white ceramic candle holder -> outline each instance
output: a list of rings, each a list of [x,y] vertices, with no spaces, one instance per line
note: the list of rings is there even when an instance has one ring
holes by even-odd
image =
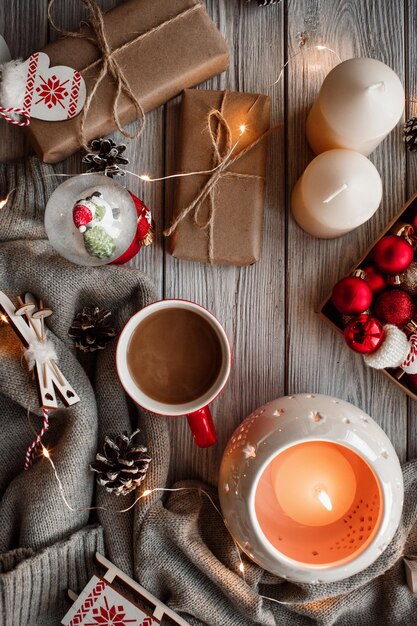
[[[266,570],[285,579],[309,583],[330,582],[344,579],[366,568],[380,556],[392,539],[400,521],[403,502],[403,482],[400,463],[393,447],[383,430],[364,412],[347,402],[323,395],[301,394],[281,398],[265,405],[250,415],[236,430],[226,448],[220,469],[219,492],[222,511],[231,534],[246,554]]]

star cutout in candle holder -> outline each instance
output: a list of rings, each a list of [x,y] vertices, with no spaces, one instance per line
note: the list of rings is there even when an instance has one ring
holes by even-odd
[[[243,449],[243,453],[246,459],[252,458],[256,458],[256,447],[251,444],[247,443],[244,447]]]
[[[324,420],[324,416],[319,412],[314,411],[310,411],[307,417],[315,423],[319,423],[323,421]]]

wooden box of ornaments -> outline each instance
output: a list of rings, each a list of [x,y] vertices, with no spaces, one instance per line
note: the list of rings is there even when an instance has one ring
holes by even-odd
[[[320,307],[319,314],[338,332],[343,335],[348,347],[362,355],[367,365],[380,370],[412,398],[417,401],[417,192],[403,207],[355,266],[349,275],[341,279],[334,287],[331,293]]]

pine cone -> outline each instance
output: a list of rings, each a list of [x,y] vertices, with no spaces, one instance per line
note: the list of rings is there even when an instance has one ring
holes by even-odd
[[[83,235],[85,248],[89,255],[102,259],[110,259],[116,248],[113,238],[108,233],[104,227],[99,225],[87,230]]]
[[[408,150],[412,152],[417,150],[417,117],[412,117],[404,124],[403,131],[403,140],[406,144]]]
[[[125,496],[138,487],[146,477],[147,472],[151,459],[147,453],[147,449],[145,446],[136,444],[133,440],[139,432],[139,428],[129,437],[127,432],[116,436],[106,436],[103,448],[103,454],[97,453],[95,462],[90,465],[90,469],[97,473],[97,483],[102,486],[109,492]]]
[[[112,139],[101,139],[94,139],[88,146],[91,151],[83,157],[82,162],[92,166],[86,171],[89,173],[98,173],[102,172],[111,178],[116,175],[125,176],[125,172],[121,169],[120,165],[126,165],[130,162],[127,158],[120,156],[126,151],[126,145],[122,144],[118,146]]]
[[[84,352],[92,352],[104,349],[108,342],[116,336],[116,331],[111,325],[111,311],[92,306],[93,307],[84,307],[75,317],[69,330],[69,336],[75,339],[75,344],[77,348]]]

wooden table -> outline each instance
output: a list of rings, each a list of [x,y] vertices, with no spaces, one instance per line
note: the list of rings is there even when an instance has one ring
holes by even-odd
[[[340,338],[313,311],[339,277],[343,276],[417,187],[417,155],[408,154],[401,140],[401,124],[370,157],[384,178],[383,204],[375,216],[365,225],[341,239],[326,241],[316,240],[299,229],[292,219],[288,203],[293,185],[312,156],[305,139],[305,116],[327,72],[338,62],[333,53],[308,47],[319,43],[335,49],[343,60],[356,56],[371,56],[389,64],[399,75],[411,100],[417,91],[417,3],[405,0],[284,0],[278,5],[259,9],[255,0],[207,0],[209,11],[233,50],[229,72],[208,82],[203,87],[270,93],[273,99],[274,121],[283,120],[286,126],[271,139],[262,261],[249,268],[219,267],[178,261],[170,256],[160,233],[170,219],[173,189],[171,184],[144,185],[132,178],[127,180],[128,187],[152,208],[157,225],[156,245],[141,252],[134,263],[153,278],[160,296],[191,299],[211,309],[223,323],[233,344],[233,372],[227,388],[213,406],[219,441],[211,450],[200,450],[194,445],[185,419],[172,419],[172,479],[195,477],[214,482],[224,446],[237,424],[259,405],[284,394],[311,391],[334,395],[357,404],[373,416],[389,435],[402,461],[417,455],[417,405],[381,374],[364,366],[361,357],[351,352]],[[128,148],[131,170],[162,176],[176,171],[178,104],[177,99],[148,115],[145,134]],[[28,55],[56,37],[47,22],[47,0],[1,0],[0,5],[0,31],[8,41],[14,57]],[[22,132],[1,122],[0,157],[4,160],[20,157],[28,151]],[[78,0],[56,0],[54,15],[61,27],[75,30],[85,14]],[[284,62],[302,49],[302,53],[291,60],[283,81],[271,88]],[[61,165],[64,172],[81,172],[79,155]],[[118,2],[114,0],[98,0],[105,10]],[[413,113],[414,104],[409,104],[406,113]]]

